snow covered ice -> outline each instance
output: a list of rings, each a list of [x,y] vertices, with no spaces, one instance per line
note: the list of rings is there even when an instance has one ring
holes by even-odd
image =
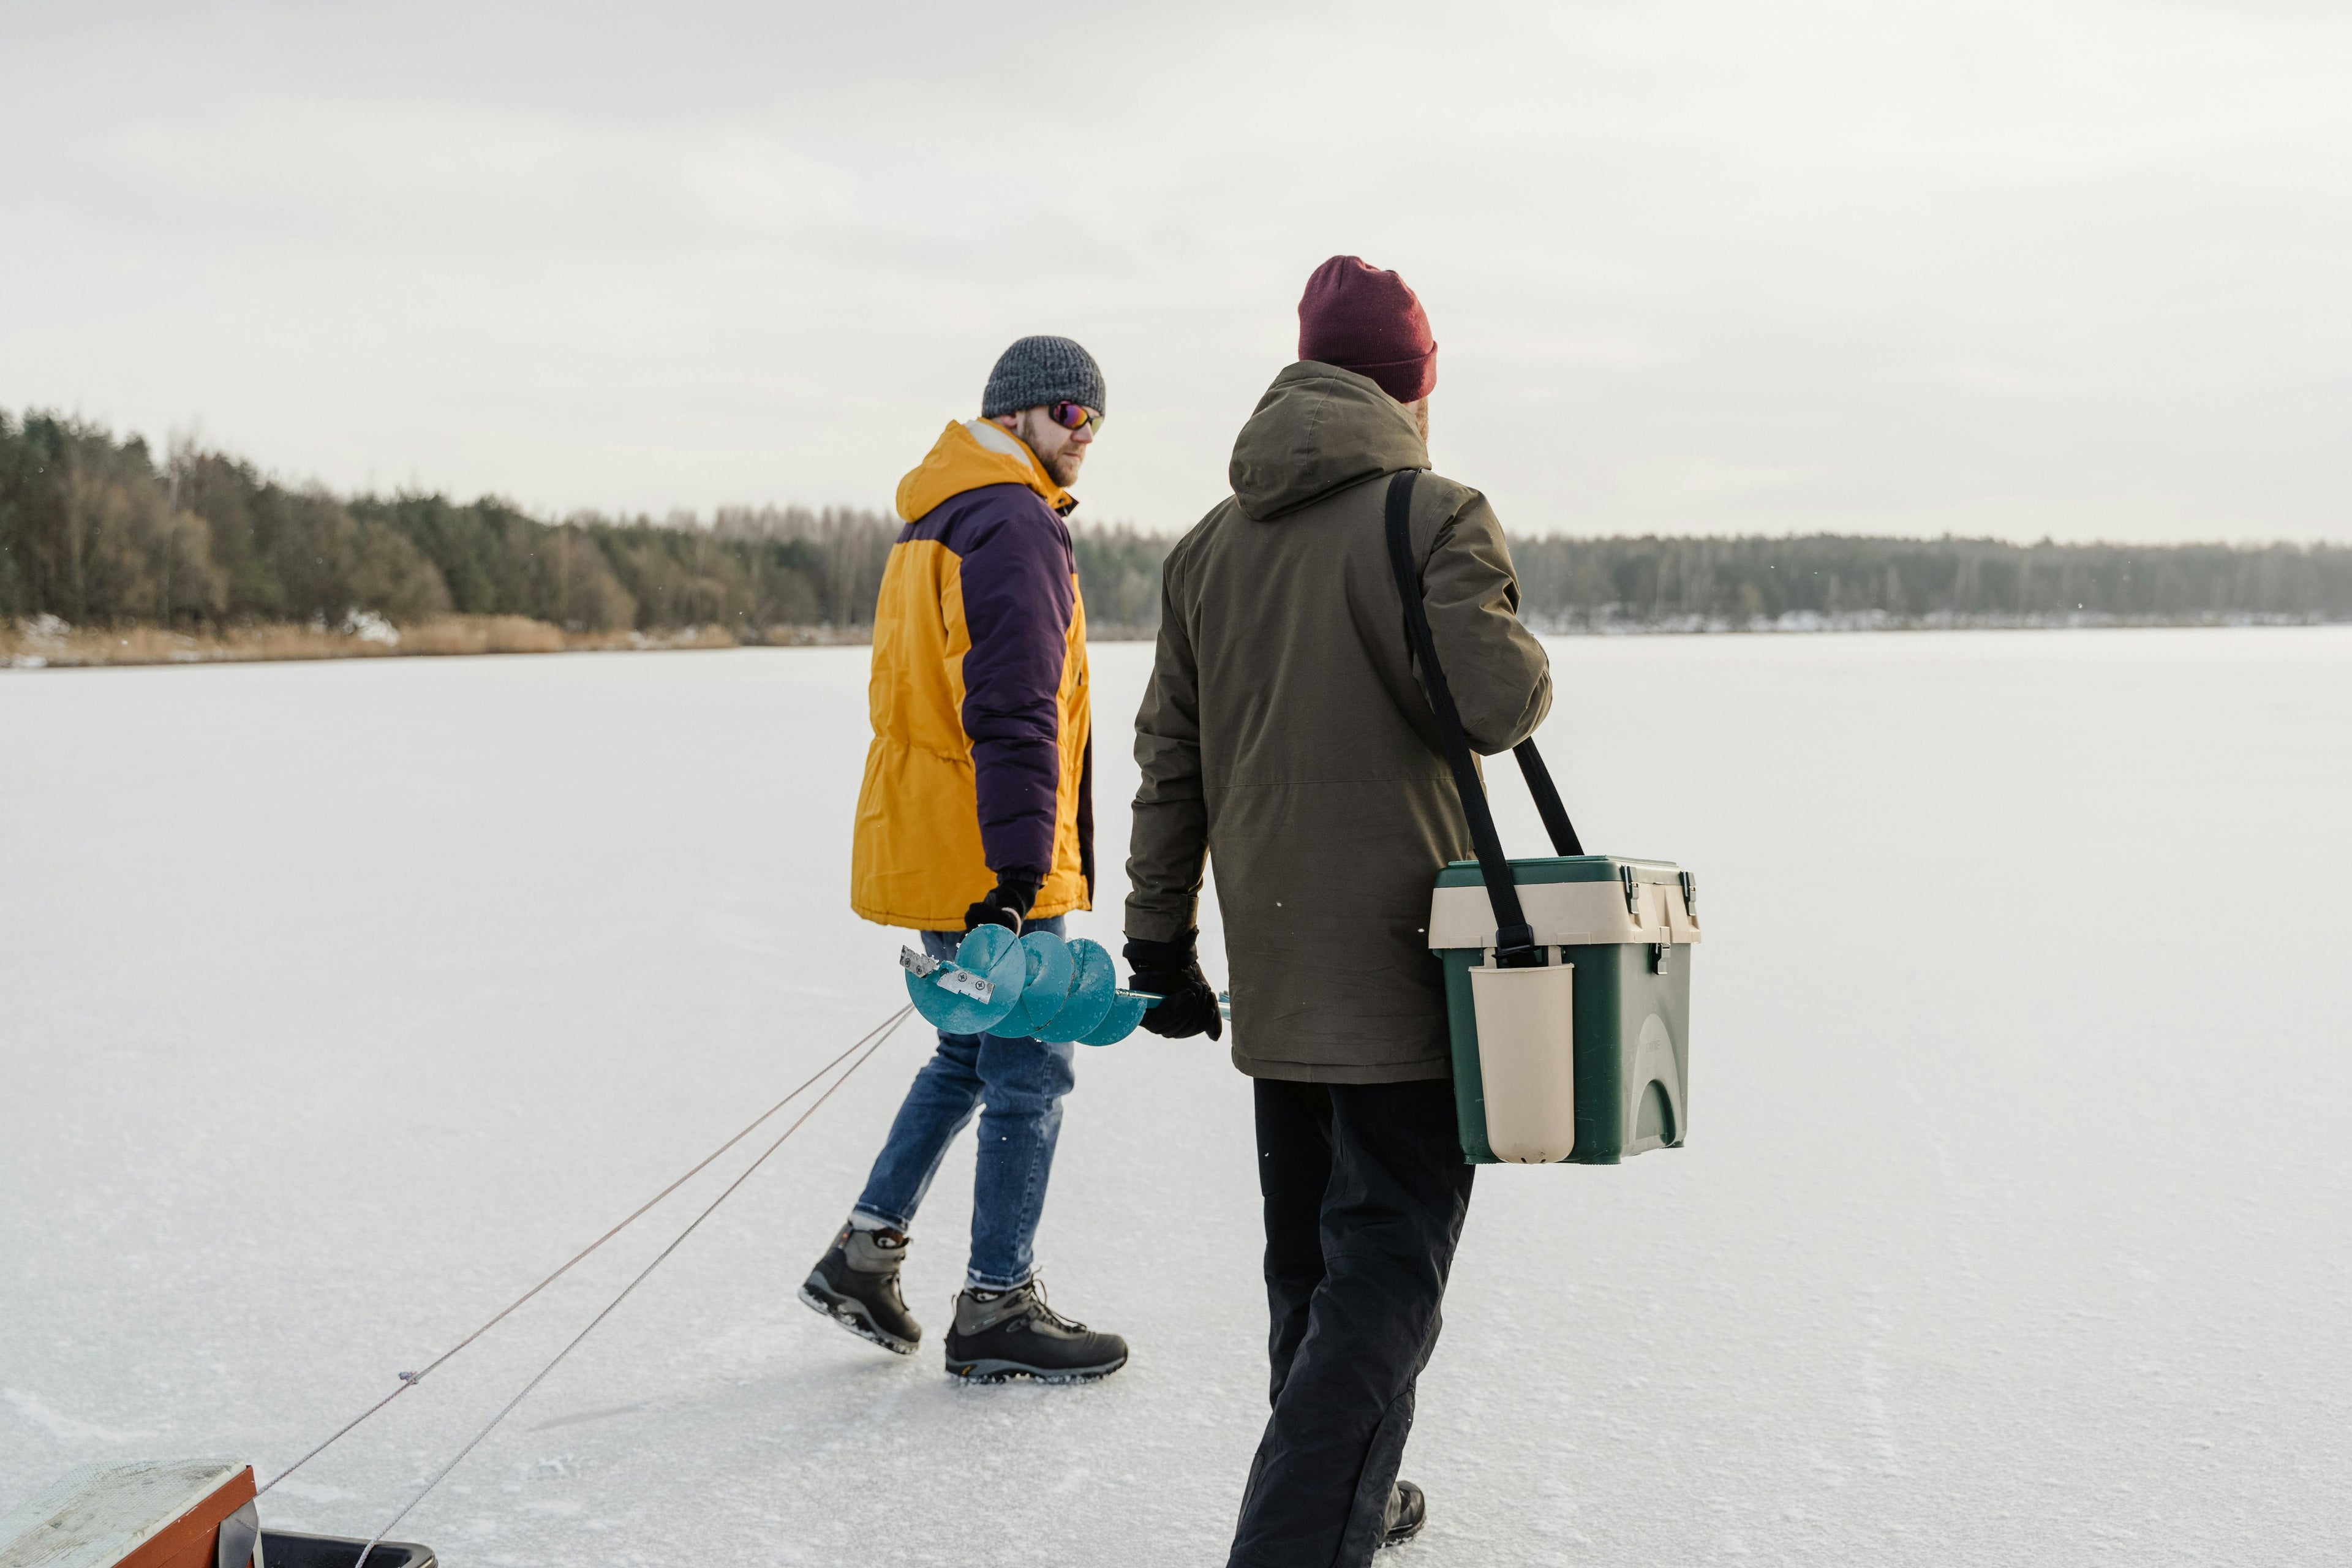
[[[1611,1169],[1483,1169],[1405,1471],[1429,1490],[1429,1532],[1387,1563],[2322,1563],[2352,1535],[2352,628],[1570,640],[1551,644],[1561,697],[1542,739],[1589,845],[1695,868],[1709,936],[1696,954],[1690,1145]],[[846,914],[847,829],[865,744],[863,648],[23,673],[0,685],[0,1505],[84,1460],[191,1455],[248,1458],[268,1476],[625,1214],[903,999],[893,933]],[[933,1342],[908,1362],[855,1341],[793,1299],[845,1212],[924,1046],[912,1028],[887,1047],[400,1528],[452,1563],[1219,1563],[1265,1406],[1249,1090],[1215,1046],[1144,1037],[1082,1056],[1039,1250],[1055,1306],[1133,1341],[1131,1367],[1089,1388],[951,1386],[935,1346],[961,1266],[971,1160],[967,1136],[920,1218],[907,1285]],[[741,1151],[264,1502],[273,1526],[370,1533],[737,1169]],[[1100,907],[1071,929],[1116,945],[1130,718],[1150,648],[1097,646]],[[1510,769],[1493,773],[1510,845],[1536,854],[1542,834]]]

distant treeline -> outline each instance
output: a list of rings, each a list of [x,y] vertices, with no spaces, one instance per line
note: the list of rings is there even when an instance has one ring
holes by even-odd
[[[2219,545],[2014,544],[1988,540],[1911,540],[1826,536],[1791,538],[1643,538],[1518,540],[1511,544],[1528,618],[1544,630],[1672,629],[1722,630],[1834,627],[2352,621],[2352,548],[2334,545]]]
[[[335,626],[366,615],[411,625],[446,615],[524,616],[583,633],[717,626],[755,641],[780,627],[860,628],[870,623],[885,558],[899,525],[880,511],[724,508],[706,525],[690,517],[542,521],[493,498],[460,504],[436,495],[346,498],[265,479],[248,463],[182,443],[159,460],[143,441],[38,413],[16,421],[0,413],[0,619],[193,628],[278,622]],[[1514,541],[1527,619],[1543,630],[1801,628],[1844,626],[2352,620],[2352,548],[2342,546],[2127,546],[1822,537],[1544,539]],[[1074,531],[1090,625],[1144,629],[1157,623],[1160,564],[1173,537],[1122,526]]]
[[[493,498],[460,504],[436,494],[346,498],[273,482],[239,459],[179,444],[159,460],[143,441],[38,413],[16,421],[0,412],[0,620],[52,616],[73,625],[200,626],[261,622],[340,623],[357,614],[409,625],[444,615],[521,616],[583,632],[718,626],[738,633],[798,626],[860,627],[871,622],[885,559],[900,525],[885,513],[856,510],[720,509],[711,523],[583,515],[551,523]],[[1108,628],[1155,624],[1162,540],[1129,526],[1076,530],[1076,554],[1090,621]]]

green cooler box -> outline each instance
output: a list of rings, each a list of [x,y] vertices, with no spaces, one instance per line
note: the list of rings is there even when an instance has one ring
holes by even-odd
[[[1444,966],[1462,1145],[1468,1162],[1615,1163],[1626,1156],[1682,1143],[1686,1132],[1690,950],[1700,939],[1695,877],[1669,862],[1581,855],[1509,862],[1527,921],[1554,964],[1568,966],[1573,1024],[1573,1066],[1536,1067],[1548,1084],[1530,1085],[1526,1063],[1483,1063],[1473,997],[1475,973],[1491,963],[1496,917],[1476,861],[1454,862],[1439,874],[1427,937]],[[1523,1152],[1538,1144],[1503,1136],[1502,1124],[1527,1118],[1526,1101],[1539,1095],[1554,1102],[1541,1113],[1559,1121],[1558,1099],[1572,1086],[1573,1143],[1563,1156],[1555,1133],[1542,1153],[1496,1153],[1495,1142]],[[1506,1100],[1496,1107],[1496,1135],[1489,1140],[1489,1078]]]

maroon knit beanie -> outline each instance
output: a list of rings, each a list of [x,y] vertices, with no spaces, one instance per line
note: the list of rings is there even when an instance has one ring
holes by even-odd
[[[1401,403],[1412,403],[1428,395],[1435,387],[1435,343],[1417,297],[1396,272],[1374,268],[1355,256],[1336,256],[1312,273],[1299,304],[1299,358],[1333,364],[1370,378]]]

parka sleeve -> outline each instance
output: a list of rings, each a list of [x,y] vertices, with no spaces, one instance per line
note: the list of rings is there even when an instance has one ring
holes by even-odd
[[[1473,751],[1490,755],[1506,752],[1533,733],[1548,715],[1551,694],[1548,655],[1518,618],[1519,589],[1501,527],[1485,496],[1475,490],[1458,490],[1467,499],[1440,522],[1423,569],[1424,606],[1437,652]]]
[[[1125,933],[1130,939],[1180,942],[1195,931],[1207,849],[1205,801],[1201,756],[1196,661],[1189,632],[1174,599],[1177,560],[1171,557],[1163,574],[1162,605],[1153,672],[1136,721],[1136,756],[1142,778],[1134,805]]]
[[[958,582],[970,647],[962,659],[963,699],[960,716],[971,750],[982,846],[987,866],[999,879],[1042,884],[1053,868],[1061,772],[1058,701],[1076,594],[1066,533],[1040,504],[1035,517],[1010,516],[981,533],[962,558]]]

